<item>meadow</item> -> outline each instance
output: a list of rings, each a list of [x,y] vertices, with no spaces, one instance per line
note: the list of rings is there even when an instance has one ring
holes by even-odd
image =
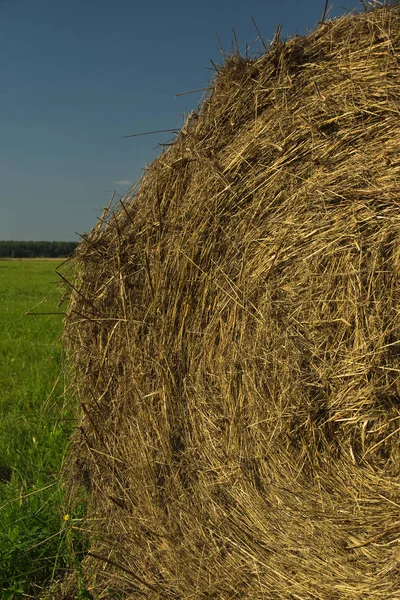
[[[79,516],[65,514],[62,485],[59,474],[68,439],[74,425],[74,407],[63,392],[65,384],[62,369],[61,333],[63,324],[63,307],[57,307],[60,297],[55,270],[62,261],[30,260],[0,260],[0,467],[11,468],[11,482],[0,481],[0,598],[6,600],[17,598],[45,598],[48,585],[60,579],[65,569],[72,567],[77,558],[72,549],[72,541],[79,524]],[[30,315],[25,314],[47,296],[46,300],[34,309]]]

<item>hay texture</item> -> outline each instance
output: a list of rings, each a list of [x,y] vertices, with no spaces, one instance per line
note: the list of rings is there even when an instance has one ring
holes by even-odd
[[[72,443],[70,462],[73,493],[83,486],[89,493],[90,548],[82,567],[87,586],[98,599],[114,597],[187,600],[278,599],[400,599],[400,53],[400,10],[397,4],[324,23],[306,38],[298,37],[282,44],[278,39],[263,56],[251,60],[234,55],[225,61],[197,114],[193,113],[171,146],[150,165],[139,186],[82,241],[74,257],[76,280],[66,319],[65,340],[76,393],[82,406],[82,421]]]

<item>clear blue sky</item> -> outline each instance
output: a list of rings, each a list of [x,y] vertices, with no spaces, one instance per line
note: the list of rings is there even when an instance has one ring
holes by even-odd
[[[222,61],[214,30],[227,51],[231,48],[233,26],[243,51],[247,41],[254,51],[260,47],[251,19],[253,15],[264,40],[270,41],[278,24],[283,24],[283,35],[304,34],[315,26],[323,11],[325,0],[204,0],[200,1],[166,0],[139,1],[129,0],[0,0],[0,46],[1,50],[0,125],[0,240],[74,240],[94,226],[113,190],[123,194],[161,150],[158,144],[169,140],[172,133],[126,139],[121,137],[135,132],[182,127],[184,114],[197,107],[202,93],[176,97],[178,93],[207,86],[212,74],[210,60]],[[331,17],[361,6],[359,0],[337,0],[331,9]]]

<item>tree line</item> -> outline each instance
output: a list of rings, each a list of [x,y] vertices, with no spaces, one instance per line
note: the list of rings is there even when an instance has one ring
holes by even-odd
[[[0,258],[65,258],[71,255],[77,246],[79,242],[47,241],[0,241]]]

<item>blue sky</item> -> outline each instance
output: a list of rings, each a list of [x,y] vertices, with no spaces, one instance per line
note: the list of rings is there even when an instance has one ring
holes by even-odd
[[[247,42],[255,52],[260,46],[251,18],[253,16],[265,41],[270,41],[278,24],[283,25],[283,35],[305,34],[314,27],[323,12],[325,0],[206,0],[194,2],[180,0],[136,2],[128,0],[0,0],[0,74],[0,240],[74,240],[93,227],[114,190],[123,194],[161,150],[159,144],[170,140],[172,133],[124,139],[124,135],[144,131],[182,127],[184,114],[197,107],[201,93],[175,97],[181,92],[206,87],[212,76],[210,59],[222,62],[215,30],[227,52],[231,47],[233,26],[243,51]],[[330,16],[336,16],[361,7],[359,0],[338,0],[335,5],[330,1]]]

